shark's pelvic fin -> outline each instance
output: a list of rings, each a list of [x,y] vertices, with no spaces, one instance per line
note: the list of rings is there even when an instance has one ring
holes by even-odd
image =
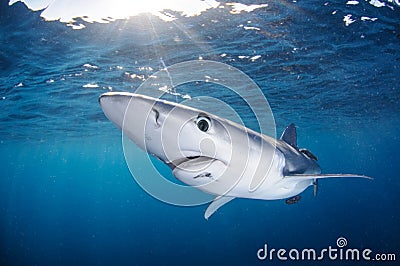
[[[286,128],[282,135],[280,139],[285,142],[287,143],[294,148],[298,150],[297,143],[297,135],[296,128],[294,123],[292,123]]]
[[[288,175],[283,178],[293,178],[297,180],[314,180],[314,185],[316,180],[323,178],[363,178],[370,179],[372,180],[373,178],[366,176],[362,175],[350,174],[295,174],[291,175]]]
[[[221,207],[232,200],[236,198],[235,197],[223,196],[217,196],[213,201],[208,207],[206,210],[204,215],[205,219],[207,219]]]

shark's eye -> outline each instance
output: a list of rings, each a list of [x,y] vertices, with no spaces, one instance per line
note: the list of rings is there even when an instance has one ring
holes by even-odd
[[[211,123],[209,118],[205,116],[199,116],[197,119],[197,126],[201,131],[206,132],[209,130],[210,126]]]

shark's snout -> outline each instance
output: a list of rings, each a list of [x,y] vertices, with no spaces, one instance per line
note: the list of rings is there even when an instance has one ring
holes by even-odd
[[[219,122],[203,111],[198,110],[193,108],[142,95],[128,93],[110,92],[100,96],[99,102],[107,118],[122,130],[123,134],[144,150],[158,158],[168,165],[173,169],[184,162],[193,164],[197,161],[201,160],[203,165],[205,161],[219,160],[226,166],[229,161],[231,145],[226,145],[230,140],[225,127]]]
[[[122,93],[115,93],[109,92],[111,93],[106,93],[101,95],[99,98],[99,102],[102,109],[107,118],[114,123],[117,127],[122,128],[124,116],[129,104],[131,97],[130,95]]]

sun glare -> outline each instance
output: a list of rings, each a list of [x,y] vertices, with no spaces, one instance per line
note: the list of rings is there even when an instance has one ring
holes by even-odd
[[[197,16],[210,9],[219,8],[229,8],[232,14],[237,14],[243,12],[250,12],[258,8],[267,6],[267,4],[257,5],[248,5],[237,3],[231,3],[223,4],[215,0],[87,0],[83,1],[63,0],[10,0],[9,5],[19,2],[23,2],[29,9],[36,11],[43,10],[41,16],[48,21],[54,21],[58,20],[76,29],[86,28],[84,24],[76,22],[78,18],[90,23],[96,22],[99,23],[106,23],[120,19],[125,19],[142,14],[151,14],[165,21],[172,21],[177,19],[176,14],[187,17]]]

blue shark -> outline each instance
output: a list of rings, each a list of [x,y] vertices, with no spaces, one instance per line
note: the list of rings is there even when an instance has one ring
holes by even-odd
[[[290,124],[279,139],[270,137],[223,118],[204,111],[179,104],[138,94],[118,92],[109,92],[100,96],[99,102],[106,117],[122,130],[127,137],[142,149],[156,157],[171,168],[173,176],[186,184],[197,188],[204,192],[215,195],[215,199],[209,206],[203,216],[207,219],[222,206],[236,198],[258,199],[262,200],[295,199],[289,203],[295,202],[301,197],[295,197],[310,186],[314,186],[314,196],[317,192],[319,179],[332,178],[361,178],[372,179],[368,176],[353,174],[322,174],[316,156],[306,149],[300,149],[297,145],[297,134],[295,124]]]

